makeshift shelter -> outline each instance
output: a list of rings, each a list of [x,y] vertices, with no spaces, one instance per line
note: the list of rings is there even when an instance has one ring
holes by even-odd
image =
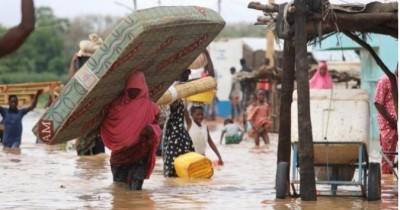
[[[307,64],[307,43],[313,42],[316,43],[333,34],[338,32],[342,32],[347,36],[369,51],[371,55],[383,71],[388,75],[393,88],[392,93],[397,111],[397,89],[395,77],[385,65],[374,51],[364,40],[367,33],[374,33],[388,35],[398,39],[398,2],[385,3],[375,2],[367,4],[335,5],[326,0],[315,1],[295,0],[293,4],[291,3],[267,5],[253,2],[249,3],[249,8],[261,10],[264,12],[264,16],[260,16],[256,24],[261,25],[267,25],[267,30],[274,30],[278,38],[285,39],[284,52],[284,59],[282,79],[282,90],[281,113],[280,127],[290,128],[290,105],[292,101],[293,84],[296,65],[296,77],[298,93],[299,123],[299,151],[301,196],[302,200],[316,200],[316,190],[315,185],[313,141],[311,132],[310,109]],[[285,131],[279,131],[278,162],[282,161],[290,162],[290,129],[285,129]]]

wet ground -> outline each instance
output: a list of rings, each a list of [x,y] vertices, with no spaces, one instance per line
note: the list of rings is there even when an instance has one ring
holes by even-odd
[[[318,196],[318,200],[314,202],[304,202],[299,198],[275,199],[275,191],[274,187],[276,168],[277,134],[270,134],[271,145],[254,150],[254,143],[250,141],[245,141],[238,145],[220,145],[219,141],[221,124],[211,123],[209,127],[213,129],[212,135],[226,165],[215,169],[213,177],[209,180],[191,180],[176,178],[164,178],[162,174],[162,159],[158,158],[155,170],[150,179],[145,181],[142,191],[134,192],[123,187],[113,184],[109,168],[109,151],[105,154],[89,157],[77,157],[75,151],[70,148],[71,143],[65,147],[60,145],[52,146],[41,144],[34,144],[36,139],[30,131],[42,112],[37,110],[24,117],[24,131],[21,150],[17,151],[4,150],[0,152],[0,209],[7,209],[173,209],[309,209],[398,209],[397,182],[392,176],[383,176],[382,181],[382,200],[370,202],[361,197],[338,197]],[[372,161],[380,159],[376,149],[371,148],[370,157]],[[218,159],[209,147],[206,155],[213,160]]]

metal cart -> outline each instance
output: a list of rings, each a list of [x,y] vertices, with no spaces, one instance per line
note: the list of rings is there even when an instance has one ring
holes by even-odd
[[[317,195],[330,195],[337,196],[341,195],[346,196],[361,196],[365,197],[369,200],[379,200],[381,196],[381,186],[380,163],[370,163],[368,159],[368,151],[365,143],[361,142],[334,142],[324,141],[320,142],[314,142],[314,167],[325,169],[325,177],[321,179],[316,177],[316,185],[330,185],[330,189],[324,190],[318,190]],[[292,142],[292,151],[291,174],[290,183],[294,192],[300,182],[299,171],[299,156],[298,142]],[[287,163],[279,163],[277,168],[277,197],[281,196],[278,193],[286,193],[286,181],[282,181],[278,176],[285,176],[284,173],[287,174]],[[361,190],[352,190],[338,191],[338,185],[359,186]],[[342,176],[345,170],[349,171],[350,168],[350,176]],[[355,177],[354,175],[354,171],[356,171]]]

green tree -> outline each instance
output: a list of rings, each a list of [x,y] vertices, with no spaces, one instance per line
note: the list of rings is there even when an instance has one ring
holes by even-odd
[[[69,29],[69,22],[67,19],[57,18],[53,13],[52,9],[48,7],[39,7],[36,11],[36,26],[35,30],[25,43],[21,47],[21,48],[12,54],[0,60],[0,66],[1,82],[33,82],[33,80],[42,79],[41,81],[47,81],[51,78],[53,81],[56,77],[51,75],[59,75],[67,74],[68,65],[65,56],[65,46],[62,34]],[[34,77],[33,74],[42,74],[48,72],[45,77]],[[3,27],[0,27],[0,34],[5,32],[7,29]],[[26,77],[27,74],[32,76]]]
[[[69,22],[67,19],[63,19],[55,17],[51,8],[47,7],[41,7],[36,10],[37,20],[37,28],[29,39],[29,40],[35,47],[35,71],[39,73],[44,72],[53,72],[59,75],[64,74],[67,70],[67,64],[66,64],[64,48],[65,48],[64,41],[62,35],[69,27]],[[55,65],[56,62],[59,65]],[[56,69],[52,68],[56,67]]]

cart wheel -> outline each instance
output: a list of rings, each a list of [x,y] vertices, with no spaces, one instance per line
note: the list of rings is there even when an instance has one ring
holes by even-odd
[[[381,181],[380,164],[378,163],[369,163],[368,175],[368,179],[367,196],[368,201],[371,201],[380,200],[381,196]]]
[[[283,199],[285,199],[287,190],[287,182],[289,165],[288,162],[279,162],[277,167],[276,180],[275,187],[276,185],[276,198]]]

